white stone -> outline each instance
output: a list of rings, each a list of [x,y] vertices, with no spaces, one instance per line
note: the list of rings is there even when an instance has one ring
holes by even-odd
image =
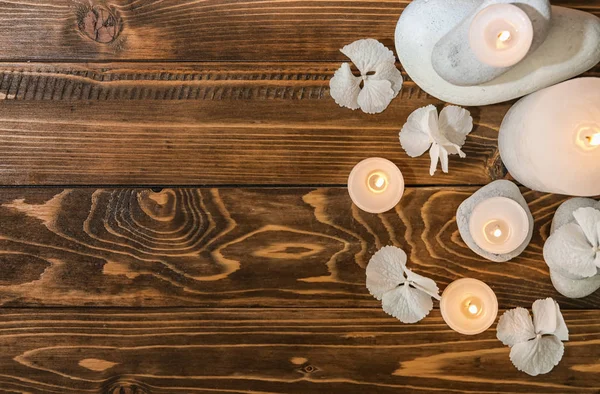
[[[479,2],[479,6],[474,10],[458,25],[438,41],[433,50],[432,57],[432,64],[436,72],[445,80],[452,84],[462,86],[474,86],[491,81],[515,67],[496,67],[485,64],[479,60],[469,46],[469,30],[475,16],[486,7],[494,4],[513,3],[515,0],[486,0]],[[529,54],[533,53],[546,39],[551,25],[551,7],[548,0],[521,0],[514,4],[527,14],[532,23],[534,34]]]
[[[550,270],[550,275],[552,283],[556,290],[561,294],[569,298],[583,298],[593,293],[600,288],[600,275],[596,275],[592,277],[583,279],[571,279],[563,276],[553,270]]]
[[[520,97],[576,76],[594,67],[600,60],[600,19],[591,14],[576,10],[552,6],[552,22],[548,36],[541,46],[510,70],[492,81],[476,86],[456,86],[446,81],[435,72],[432,63],[432,55],[434,47],[448,32],[458,25],[480,4],[480,0],[414,0],[403,12],[398,22],[395,36],[396,50],[403,67],[413,81],[428,93],[444,101],[465,106],[473,106],[486,105],[505,101]]]
[[[556,290],[563,295],[570,298],[583,298],[593,293],[600,288],[600,275],[595,275],[589,278],[577,279],[572,277],[564,272],[556,270],[550,269],[550,274],[551,280]],[[565,202],[557,209],[552,222],[550,235],[554,234],[555,231],[564,225],[575,222],[575,218],[572,213],[581,208],[590,207],[600,209],[600,202],[593,199],[585,198],[574,198]],[[544,257],[547,261],[548,257],[545,253]]]
[[[551,193],[582,197],[589,197],[600,195],[600,146],[587,145],[586,141],[600,130],[600,78],[577,78],[538,91],[518,101],[507,113],[500,127],[498,141],[500,155],[504,164],[516,181],[533,190]]]
[[[481,188],[463,202],[459,207],[456,215],[457,225],[462,238],[469,248],[479,255],[489,260],[496,262],[506,262],[518,256],[523,252],[530,242],[533,234],[533,217],[526,202],[519,189],[514,183],[506,180],[497,180]],[[511,252],[506,254],[496,254],[488,252],[477,245],[472,236],[469,229],[469,223],[472,212],[476,205],[485,200],[494,197],[504,197],[509,198],[515,201],[525,209],[529,219],[529,228],[527,236],[525,240],[518,248]]]

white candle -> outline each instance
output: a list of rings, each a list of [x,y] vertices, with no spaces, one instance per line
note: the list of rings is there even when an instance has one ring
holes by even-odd
[[[510,198],[502,197],[493,197],[483,201],[476,205],[471,214],[469,222],[469,231],[473,239],[478,246],[489,253],[500,254],[504,254],[512,252],[524,243],[529,231],[529,218],[524,208],[518,203]]]
[[[499,149],[502,160],[512,176],[519,182],[530,189],[551,193],[585,197],[600,195],[600,78],[577,78],[539,91],[520,100],[509,110],[502,123],[499,134]]]
[[[351,172],[348,179],[348,191],[352,200],[357,207],[367,212],[374,213],[380,213],[388,211],[398,204],[404,192],[404,180],[401,172],[395,164],[388,160],[380,158],[370,158],[362,161],[355,166]]]
[[[441,296],[440,307],[440,311],[444,320],[449,327],[458,332],[467,335],[473,335],[478,334],[488,329],[494,322],[497,316],[498,310],[498,304],[496,296],[492,289],[488,285],[481,281],[474,279],[464,278],[455,281],[448,285]]]
[[[476,57],[483,63],[496,67],[509,67],[515,65],[525,57],[531,47],[533,38],[533,28],[532,23],[527,14],[517,6],[510,4],[494,4],[483,9],[474,17],[469,30],[469,44]]]

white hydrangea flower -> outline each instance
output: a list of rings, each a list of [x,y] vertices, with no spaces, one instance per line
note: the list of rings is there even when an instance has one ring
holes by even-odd
[[[429,314],[433,307],[432,297],[439,300],[439,289],[433,280],[417,274],[406,268],[407,258],[406,254],[402,249],[392,246],[386,246],[375,253],[369,262],[366,271],[366,285],[370,293],[377,299],[382,301],[383,310],[404,323],[416,323]]]
[[[573,213],[575,221],[564,225],[557,229],[547,240],[544,246],[544,259],[551,269],[575,279],[589,278],[599,273],[600,265],[600,210],[590,207],[578,208]]]
[[[497,338],[505,345],[510,347],[510,359],[517,369],[533,376],[550,372],[561,361],[564,351],[563,341],[568,341],[569,335],[567,327],[558,304],[551,298],[534,301],[532,308],[533,314],[533,322],[527,310],[523,308],[518,308],[506,311],[499,321],[497,328]]]
[[[360,108],[365,112],[371,114],[379,113],[386,109],[392,99],[396,97],[401,89],[403,81],[402,75],[395,65],[395,57],[392,51],[376,40],[372,39],[362,39],[343,47],[340,51],[353,62],[361,73],[361,77],[353,76],[349,63],[343,63],[341,68],[337,70],[330,82],[330,94],[338,105],[355,110]]]
[[[446,106],[439,115],[434,105],[429,105],[413,112],[408,118],[399,135],[401,145],[410,157],[419,157],[429,149],[431,160],[430,175],[433,176],[440,160],[444,174],[448,172],[448,154],[457,154],[462,158],[467,156],[461,149],[465,142],[467,135],[473,130],[473,120],[468,111],[458,106]]]

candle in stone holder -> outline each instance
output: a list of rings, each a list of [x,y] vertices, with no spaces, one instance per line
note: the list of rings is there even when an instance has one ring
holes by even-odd
[[[478,334],[488,329],[495,321],[498,311],[498,304],[496,296],[492,289],[488,285],[481,281],[474,279],[465,278],[454,281],[447,286],[442,295],[440,303],[440,309],[443,319],[449,327],[458,332],[465,335],[473,335]]]
[[[499,149],[502,160],[513,177],[519,182],[530,189],[551,193],[585,197],[600,195],[600,78],[578,78],[543,89],[520,100],[509,110],[502,123],[499,133]]]
[[[469,231],[473,239],[478,246],[489,253],[500,254],[506,254],[515,250],[523,244],[527,237],[529,232],[529,218],[527,213],[523,207],[517,202],[512,199],[505,197],[493,197],[485,200],[476,205],[471,214],[469,222]]]
[[[469,31],[469,44],[476,57],[483,63],[496,67],[510,67],[521,61],[527,54],[532,45],[533,37],[533,25],[527,14],[518,6],[510,4],[493,4],[484,8],[476,15],[471,23]]]
[[[355,166],[351,172],[348,179],[348,191],[352,200],[356,206],[365,211],[371,213],[382,213],[388,211],[398,204],[404,192],[404,180],[401,172],[395,164],[388,160],[380,158],[370,158],[362,161]]]

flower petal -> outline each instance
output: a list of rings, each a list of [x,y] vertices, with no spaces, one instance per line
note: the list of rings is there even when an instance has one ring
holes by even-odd
[[[504,313],[499,320],[497,327],[497,337],[504,345],[513,346],[519,343],[528,341],[536,336],[533,323],[528,311],[524,308],[518,307],[519,308],[509,310]]]
[[[440,149],[440,159],[442,170],[444,173],[448,173],[449,170],[448,165],[448,151],[444,148],[446,147],[441,146]]]
[[[392,84],[392,88],[394,92],[393,99],[398,95],[402,87],[403,82],[403,78],[401,72],[399,71],[394,63],[385,62],[380,64],[376,66],[375,74],[371,76],[367,76],[367,80],[387,80]]]
[[[404,269],[406,273],[408,281],[413,282],[414,286],[420,290],[421,290],[440,301],[439,289],[435,281],[431,279],[415,273],[407,268]]]
[[[366,269],[366,285],[369,291],[376,299],[381,300],[385,293],[390,291],[405,283],[406,279],[405,268],[407,260],[406,254],[402,249],[392,246],[387,246],[382,248],[371,257]]]
[[[466,155],[461,149],[461,147],[455,144],[450,143],[450,144],[443,145],[446,150],[449,154],[457,154],[462,158],[466,157]]]
[[[377,66],[384,64],[395,64],[395,58],[394,53],[377,40],[373,39],[361,39],[343,47],[340,51],[348,57],[357,67],[365,77],[369,72],[377,71]]]
[[[357,102],[360,107],[365,113],[374,114],[382,112],[387,108],[394,96],[394,92],[390,81],[384,80],[375,80],[371,79],[365,81],[364,85],[358,96]]]
[[[577,224],[573,222],[565,225],[556,230],[547,240],[544,246],[543,251],[544,259],[550,268],[557,271],[565,276],[572,276],[572,279],[590,277],[595,275],[599,272],[595,263],[596,257],[596,252],[589,242],[582,228]]]
[[[555,302],[557,322],[556,325],[556,329],[554,333],[553,333],[559,340],[564,341],[568,341],[569,339],[569,332],[562,314],[560,310],[559,303]]]
[[[551,298],[544,299],[541,299],[534,302],[532,307],[534,326],[536,334],[552,334],[556,331],[557,325],[557,311],[555,301]]]
[[[428,106],[420,108],[410,114],[399,135],[400,141],[402,147],[410,157],[418,157],[425,153],[430,147],[432,142],[430,134],[430,123],[437,122],[437,111],[436,107],[432,105],[428,105]]]
[[[337,104],[343,107],[346,107],[355,110],[360,108],[357,100],[360,92],[360,85],[362,78],[354,76],[348,63],[343,63],[341,67],[335,73],[330,82],[330,94]]]
[[[453,144],[458,145],[459,149],[463,146],[466,140],[466,136],[473,130],[473,120],[470,114],[470,112],[463,108],[456,106],[448,106],[443,108],[439,116],[439,128],[441,133]]]
[[[440,147],[437,143],[433,143],[431,147],[429,152],[431,161],[430,166],[430,176],[432,176],[435,174],[437,166],[440,156]]]
[[[517,369],[533,376],[550,372],[561,360],[564,352],[564,345],[556,336],[552,336],[539,337],[530,341],[516,344],[511,349],[510,354],[510,358]]]
[[[387,313],[398,319],[404,323],[415,323],[423,319],[433,309],[433,302],[430,296],[421,290],[410,287],[407,283],[387,293],[383,296],[382,302],[383,310]]]
[[[590,207],[583,207],[585,208],[580,208],[573,212],[573,215],[576,221],[582,229],[587,239],[594,249],[600,247],[600,210]]]

